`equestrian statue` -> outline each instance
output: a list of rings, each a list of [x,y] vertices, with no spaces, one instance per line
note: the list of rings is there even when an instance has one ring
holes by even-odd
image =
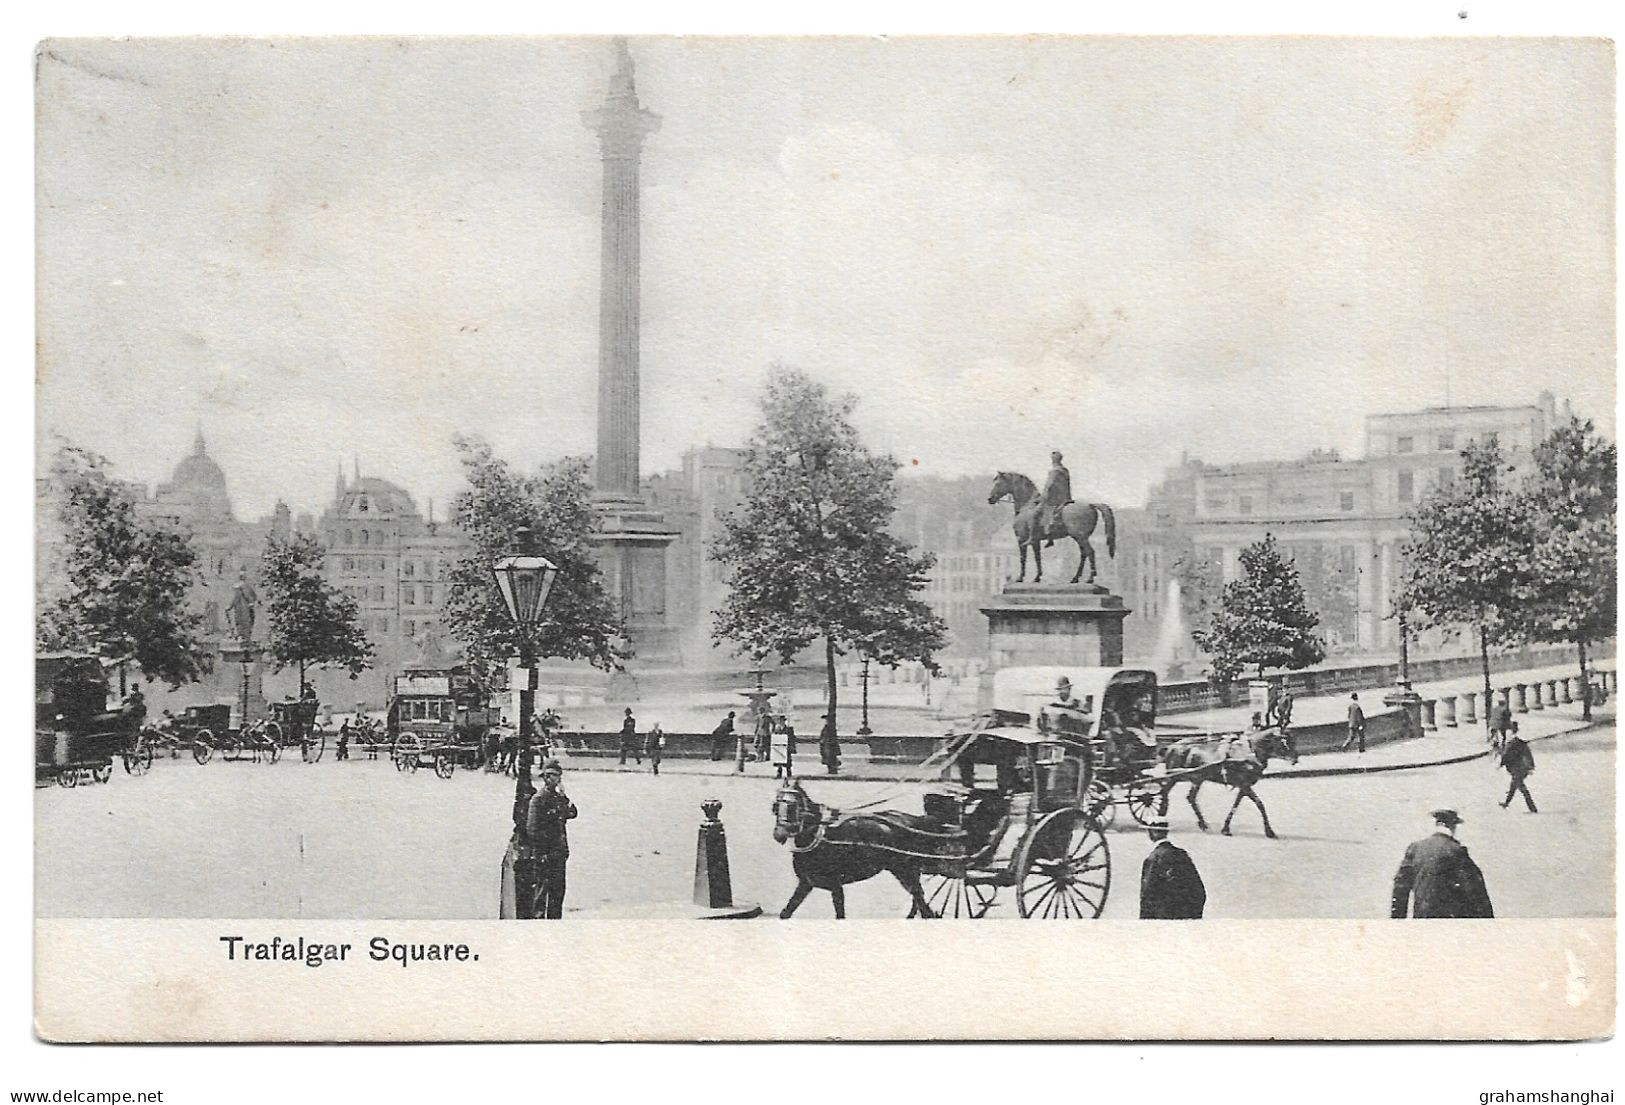
[[[1001,471],[996,474],[988,499],[990,505],[1009,497],[1014,507],[1013,529],[1020,553],[1020,570],[1016,582],[1025,581],[1028,548],[1032,550],[1035,567],[1035,582],[1041,582],[1043,572],[1041,548],[1053,545],[1056,539],[1072,538],[1080,548],[1078,568],[1070,582],[1078,584],[1086,564],[1089,570],[1088,582],[1093,582],[1097,573],[1096,553],[1089,539],[1097,527],[1103,524],[1107,555],[1115,559],[1116,541],[1115,515],[1108,504],[1075,502],[1072,497],[1070,477],[1059,452],[1051,452],[1052,466],[1041,493],[1032,480],[1020,473]]]

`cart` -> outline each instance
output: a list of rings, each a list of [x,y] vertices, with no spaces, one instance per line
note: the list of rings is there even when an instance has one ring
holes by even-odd
[[[248,761],[259,763],[276,763],[281,757],[283,733],[281,725],[276,720],[260,719],[245,727],[235,728],[231,725],[231,707],[228,703],[188,707],[175,724],[179,738],[188,742],[195,762],[203,766],[218,754],[221,759],[229,762]]]
[[[99,658],[92,654],[61,652],[36,656],[36,786],[55,784],[64,788],[111,781],[113,759],[123,759],[129,774],[143,774],[151,762],[150,752],[140,753],[141,711],[128,709],[107,710],[109,686]]]
[[[315,724],[320,705],[313,697],[270,703],[271,718],[279,728],[278,743],[282,749],[298,748],[302,762],[315,763],[321,760],[326,748],[326,733]]]

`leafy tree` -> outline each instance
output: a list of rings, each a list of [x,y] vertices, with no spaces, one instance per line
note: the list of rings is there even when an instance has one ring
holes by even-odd
[[[1528,635],[1541,640],[1571,642],[1578,648],[1584,718],[1591,719],[1588,650],[1595,643],[1612,637],[1616,631],[1617,579],[1617,447],[1598,436],[1591,422],[1572,419],[1557,427],[1534,452],[1535,468],[1526,486],[1532,529],[1531,577],[1523,608]]]
[[[89,651],[120,667],[121,694],[125,683],[125,664],[135,662],[146,678],[161,680],[176,688],[210,670],[211,657],[200,636],[201,617],[188,609],[188,589],[198,577],[196,552],[186,534],[139,521],[131,495],[110,476],[106,458],[71,444],[62,445],[54,458],[51,478],[61,496],[59,519],[63,532],[63,592],[41,610],[35,631],[41,648]]]
[[[595,526],[587,461],[571,457],[543,466],[533,474],[523,474],[495,455],[488,443],[478,438],[458,437],[455,442],[469,485],[452,500],[451,518],[473,540],[474,552],[454,566],[448,580],[445,615],[450,632],[462,643],[472,676],[486,689],[499,685],[497,674],[519,650],[519,636],[495,583],[491,566],[499,557],[514,554],[517,530],[529,526],[537,550],[560,568],[540,623],[533,631],[531,643],[537,657],[583,659],[604,670],[616,669],[630,655],[619,642],[625,631],[614,605],[605,591],[588,542]]]
[[[1423,625],[1451,626],[1474,625],[1478,630],[1485,696],[1491,693],[1489,651],[1491,644],[1511,645],[1524,637],[1526,619],[1520,607],[1532,581],[1529,504],[1507,481],[1508,466],[1494,442],[1474,443],[1462,451],[1463,466],[1460,478],[1434,490],[1422,501],[1412,518],[1411,534],[1403,549],[1404,576],[1398,600],[1409,618],[1414,615]]]
[[[374,651],[362,628],[356,600],[328,583],[323,572],[325,551],[321,544],[309,535],[297,535],[285,543],[274,534],[268,537],[260,575],[267,594],[267,619],[270,627],[269,650],[278,670],[295,664],[301,689],[305,686],[307,666],[348,669],[352,680],[370,665]]]
[[[862,444],[850,421],[855,397],[834,397],[799,369],[775,368],[762,398],[763,419],[750,440],[746,468],[750,491],[740,509],[722,517],[723,531],[711,554],[729,573],[730,592],[713,625],[716,640],[734,640],[740,652],[762,655],[772,651],[787,663],[818,639],[823,639],[829,714],[837,708],[836,657],[853,649],[890,666],[912,659],[934,670],[933,654],[943,646],[946,627],[918,597],[933,560],[912,555],[911,547],[888,530],[895,506],[895,459],[873,454]]]
[[[1260,679],[1268,668],[1302,669],[1325,658],[1324,644],[1314,631],[1320,619],[1308,609],[1295,565],[1281,556],[1272,535],[1266,534],[1265,539],[1240,551],[1242,577],[1226,585],[1207,629],[1192,634],[1198,645],[1211,654],[1213,675],[1222,682],[1233,678],[1248,666],[1256,666]]]

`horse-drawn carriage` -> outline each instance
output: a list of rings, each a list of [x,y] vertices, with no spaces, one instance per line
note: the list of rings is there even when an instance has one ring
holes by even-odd
[[[36,656],[36,785],[57,784],[64,787],[110,782],[114,757],[121,759],[130,775],[143,774],[151,764],[150,745],[143,754],[140,743],[141,711],[125,708],[107,710],[109,685],[100,660],[96,655],[64,652]]]
[[[316,719],[320,704],[312,696],[298,699],[270,703],[271,720],[277,727],[277,742],[282,749],[298,747],[303,762],[312,763],[319,762],[325,750],[327,734],[317,726]]]
[[[175,738],[189,746],[194,760],[200,765],[206,764],[218,753],[223,760],[274,763],[280,759],[283,745],[283,734],[281,724],[273,719],[259,719],[246,726],[234,727],[232,723],[232,708],[230,704],[219,703],[187,707],[174,724]]]
[[[795,780],[787,780],[776,796],[774,838],[791,846],[798,885],[780,916],[788,918],[814,888],[831,891],[837,917],[844,916],[844,886],[889,871],[912,896],[911,916],[982,918],[1005,888],[1013,890],[1017,915],[1047,919],[1086,919],[1100,916],[1110,889],[1111,863],[1105,831],[1120,804],[1142,825],[1164,812],[1173,786],[1186,783],[1199,826],[1207,828],[1194,795],[1206,781],[1225,783],[1253,801],[1263,816],[1266,835],[1275,836],[1252,787],[1273,755],[1297,759],[1289,734],[1277,729],[1243,733],[1183,731],[1159,736],[1155,723],[1155,673],[1131,669],[1020,668],[995,673],[993,709],[977,718],[968,732],[951,736],[924,769],[941,768],[923,796],[923,815],[876,808],[885,798],[843,811],[817,804]],[[1063,675],[1077,687],[1067,703],[1057,701],[1056,682]]]
[[[412,774],[422,767],[432,767],[438,778],[450,779],[457,767],[478,768],[486,761],[486,736],[495,719],[463,667],[440,670],[408,670],[396,679],[386,721],[392,759],[397,770]]]

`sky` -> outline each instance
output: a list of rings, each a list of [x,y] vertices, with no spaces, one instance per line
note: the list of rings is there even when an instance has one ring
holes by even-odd
[[[769,366],[791,364],[858,398],[858,429],[912,473],[961,477],[1012,468],[1041,478],[1052,448],[1065,452],[1077,496],[1133,506],[1183,453],[1214,462],[1362,452],[1365,414],[1445,404],[1530,404],[1545,387],[1614,434],[1613,56],[1598,40],[1009,39],[633,39],[639,97],[664,120],[643,154],[642,441],[644,474],[675,466],[686,447],[744,443]],[[451,438],[477,432],[522,466],[595,448],[600,170],[596,140],[579,115],[601,104],[615,60],[607,39],[52,40],[38,57],[38,442],[43,457],[59,435],[108,455],[125,479],[164,481],[201,426],[242,517],[325,506],[340,463],[444,504],[461,484]]]

